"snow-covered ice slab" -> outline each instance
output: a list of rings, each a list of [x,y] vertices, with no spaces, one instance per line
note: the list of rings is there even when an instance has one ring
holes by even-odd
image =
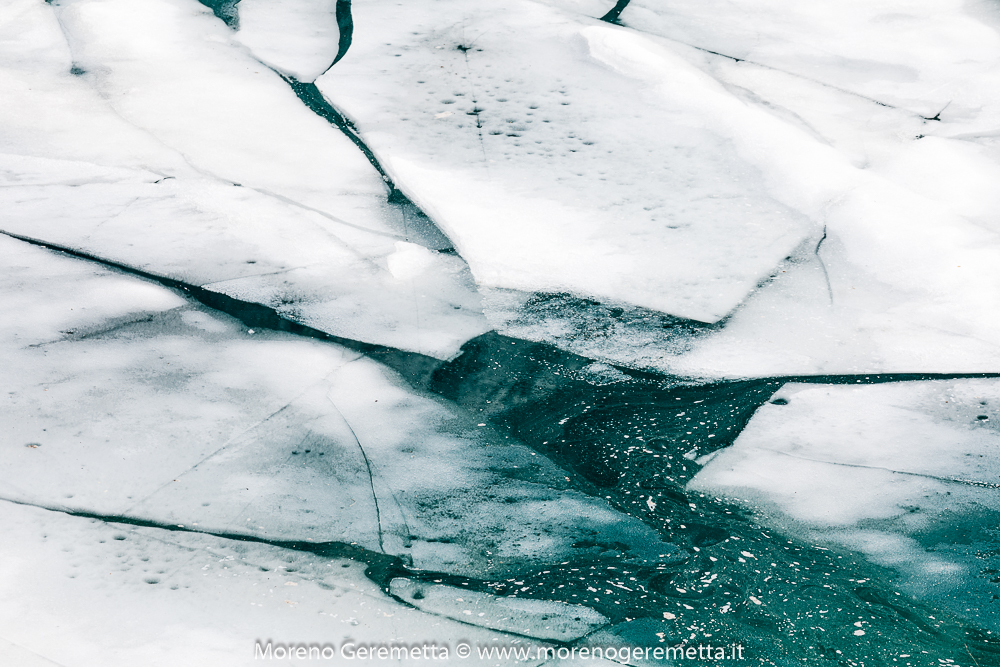
[[[302,82],[311,82],[330,68],[339,51],[340,35],[337,18],[338,0],[296,0],[277,2],[265,0],[240,0],[237,9],[239,20],[236,38],[250,49],[255,57],[284,74]]]
[[[18,501],[272,539],[350,542],[403,557],[420,568],[473,576],[500,573],[588,552],[572,546],[585,539],[626,545],[623,559],[654,558],[671,550],[649,527],[570,487],[564,471],[526,447],[501,436],[443,400],[416,394],[388,368],[338,346],[275,333],[248,330],[229,318],[192,305],[170,290],[7,238],[0,238],[0,297],[5,317],[0,340],[5,361],[0,373],[8,393],[2,421],[9,452],[0,460],[0,495]]]
[[[488,329],[470,273],[461,259],[436,251],[444,247],[440,233],[414,224],[403,210],[387,203],[385,184],[359,150],[335,128],[306,108],[279,77],[251,57],[201,5],[152,1],[146,5],[83,2],[55,8],[74,48],[71,54],[52,7],[19,0],[0,16],[0,27],[14,42],[0,53],[0,81],[11,101],[0,113],[9,131],[0,140],[0,201],[5,213],[2,229],[69,247],[276,309],[282,315],[334,335],[449,358],[469,339]]]
[[[103,514],[124,514],[166,484],[230,446],[254,437],[270,438],[275,447],[280,437],[294,434],[268,431],[275,416],[294,411],[307,429],[309,423],[294,400],[357,355],[329,345],[315,345],[281,337],[262,347],[245,328],[190,305],[175,292],[3,237],[3,372],[8,397],[2,421],[9,450],[1,463],[4,497],[51,506],[73,507]],[[348,528],[370,542],[378,534],[368,479],[358,481],[346,466],[342,480],[328,485],[326,501],[341,492],[368,511],[358,511],[339,526],[327,525],[328,539]],[[182,518],[176,524],[215,518],[217,528],[234,528],[235,498],[227,502],[224,488],[216,490],[222,502],[211,505],[212,497],[198,518]],[[298,535],[301,524],[289,514],[255,530],[273,535]],[[310,466],[293,466],[292,477],[306,473],[296,498],[309,497]],[[174,520],[169,504],[147,511],[146,518]],[[255,490],[262,498],[277,497],[291,503],[279,489],[271,495]]]
[[[452,0],[430,4],[377,1],[354,6],[354,39],[349,55],[316,82],[325,95],[349,115],[398,185],[430,214],[453,240],[481,285],[534,291],[563,292],[614,299],[712,323],[726,315],[796,246],[821,230],[774,198],[752,154],[759,149],[752,135],[763,127],[765,113],[748,107],[714,80],[658,45],[651,53],[641,36],[536,2],[515,0],[493,3]],[[626,63],[637,56],[646,68],[640,77]]]
[[[87,252],[92,255],[269,307],[289,319],[341,337],[400,348],[442,358],[453,357],[464,342],[488,329],[473,282],[462,259],[405,240],[405,236],[388,231],[374,233],[252,190],[199,178],[163,178],[147,171],[102,168],[89,163],[0,155],[0,202],[5,211],[3,230]]]
[[[492,326],[505,333],[550,342],[595,358],[697,377],[860,372],[973,372],[1000,366],[1000,324],[982,304],[997,302],[1000,155],[995,135],[1000,21],[986,6],[832,3],[746,5],[744,22],[715,3],[630,3],[618,27],[596,21],[604,4],[568,1],[422,4],[366,3],[355,8],[355,41],[348,56],[318,81],[325,93],[351,115],[393,179],[435,217],[470,264],[432,252],[448,244],[384,201],[384,184],[352,142],[301,103],[271,67],[305,79],[333,54],[335,11],[328,2],[248,3],[240,30],[233,31],[192,0],[40,3],[17,0],[5,14],[2,84],[5,94],[3,151],[131,168],[119,181],[62,183],[57,175],[3,193],[11,225],[20,233],[71,246],[270,306],[292,319],[336,335],[450,358],[464,341]],[[625,317],[597,318],[576,308],[522,309],[537,290],[594,298]],[[482,318],[471,279],[515,294]],[[728,314],[716,327],[676,326],[664,314],[712,322]]]
[[[404,578],[395,578],[390,583],[390,592],[420,609],[477,626],[538,638],[566,642],[576,640],[607,624],[608,619],[591,608],[552,601],[503,597],[461,589],[452,586],[425,584]]]
[[[193,173],[180,154],[164,146],[142,129],[123,120],[94,89],[80,77],[82,70],[74,65],[73,57],[51,7],[35,0],[12,0],[4,4],[0,17],[0,90],[6,103],[0,106],[0,121],[5,129],[0,141],[4,151],[22,155],[59,157],[63,159],[134,168],[148,166],[170,173]]]
[[[642,124],[636,140],[650,142],[646,128],[674,122],[667,111],[683,90],[687,98],[704,105],[699,121],[728,137],[742,158],[760,172],[759,189],[812,223],[819,232],[771,269],[766,280],[714,330],[664,324],[659,310],[678,316],[684,313],[654,306],[644,311],[623,292],[600,298],[606,309],[626,313],[625,317],[595,318],[587,309],[535,307],[531,294],[513,294],[487,313],[502,332],[549,342],[588,356],[688,375],[722,376],[898,371],[971,372],[1000,367],[1000,322],[985,305],[1000,300],[1000,204],[995,183],[1000,176],[1000,158],[995,129],[1000,113],[1000,40],[996,12],[981,4],[945,3],[799,3],[779,2],[631,3],[622,15],[623,28],[596,24],[583,29],[589,54],[661,104],[659,122]],[[548,2],[583,19],[604,13],[598,2]],[[661,151],[641,160],[652,182]],[[469,50],[470,67],[484,56]],[[705,143],[699,157],[719,150]]]
[[[690,355],[662,364],[678,372],[734,374],[924,370],[950,372],[1000,368],[1000,322],[984,304],[997,302],[1000,199],[994,184],[1000,175],[1000,153],[992,139],[1000,114],[1000,16],[986,3],[891,2],[887,3],[691,2],[665,4],[636,0],[621,17],[628,28],[730,57],[702,53],[707,71],[754,103],[764,105],[829,149],[797,151],[806,158],[781,199],[825,226],[825,242],[776,271],[774,281],[751,297],[718,334],[693,343]],[[806,195],[797,205],[785,197]]]
[[[798,3],[788,0],[683,1],[664,4],[649,0],[633,0],[621,18],[625,25],[747,61],[758,63],[864,96],[932,118],[942,111],[942,118],[998,113],[996,109],[987,109],[997,101],[997,88],[988,84],[999,76],[994,66],[998,41],[995,31],[998,15],[987,3],[954,1],[896,0],[874,4],[861,1]]]
[[[459,637],[476,646],[507,645],[511,637],[422,612],[389,597],[364,575],[365,563],[338,558],[333,559],[265,544],[241,542],[205,535],[105,523],[34,508],[6,504],[0,515],[0,563],[0,637],[0,659],[18,667],[73,665],[84,667],[181,664],[196,667],[231,667],[286,662],[273,657],[275,647],[315,646],[335,649],[335,657],[313,662],[343,664],[345,646],[435,646],[439,657],[446,646],[453,659]],[[263,653],[272,643],[270,661],[254,655],[259,641]],[[428,662],[420,657],[391,663],[413,665]]]
[[[954,380],[861,386],[786,385],[758,411],[732,447],[717,453],[687,486],[692,490],[729,496],[760,509],[768,522],[798,537],[865,552],[874,562],[899,569],[905,590],[996,630],[1000,623],[994,600],[1000,534],[1000,383],[996,380]]]
[[[78,67],[86,72],[85,77],[121,116],[185,156],[195,169],[224,180],[273,192],[368,228],[382,228],[377,203],[384,198],[384,184],[365,158],[342,133],[303,105],[279,75],[255,59],[234,39],[232,31],[195,0],[66,0],[54,8]]]

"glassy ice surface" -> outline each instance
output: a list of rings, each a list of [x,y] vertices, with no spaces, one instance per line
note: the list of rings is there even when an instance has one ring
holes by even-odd
[[[18,665],[250,665],[328,648],[316,661],[463,664],[999,665],[1000,369],[999,11],[992,3],[534,0],[408,2],[327,0],[10,0],[0,8],[0,401],[0,663]]]

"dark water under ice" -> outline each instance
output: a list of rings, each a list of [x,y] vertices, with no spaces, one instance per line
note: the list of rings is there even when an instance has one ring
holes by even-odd
[[[731,444],[759,406],[787,381],[846,384],[942,379],[941,375],[886,375],[781,377],[701,384],[601,365],[550,346],[488,334],[469,342],[457,360],[410,376],[412,381],[469,409],[565,467],[581,490],[607,499],[617,509],[646,523],[684,551],[684,559],[650,563],[631,558],[623,544],[600,544],[600,557],[593,557],[593,545],[581,534],[579,557],[569,553],[562,563],[499,581],[461,581],[462,585],[502,594],[587,604],[610,618],[622,639],[636,646],[674,645],[686,641],[742,642],[754,664],[928,665],[951,659],[957,664],[1000,665],[1000,642],[993,635],[943,611],[921,603],[893,588],[892,574],[867,563],[859,555],[803,543],[763,528],[755,518],[725,500],[685,492],[685,485],[701,468],[694,459]]]
[[[784,382],[871,383],[942,378],[937,375],[887,375],[774,378],[695,384],[673,378],[608,367],[543,344],[488,333],[467,344],[462,355],[450,363],[432,362],[418,355],[388,350],[379,355],[414,384],[455,402],[559,463],[578,490],[604,498],[618,510],[642,521],[679,548],[655,563],[632,554],[625,542],[597,541],[582,532],[572,551],[544,568],[506,563],[502,575],[473,578],[416,570],[403,559],[340,543],[273,541],[240,534],[219,535],[235,540],[259,542],[331,558],[348,558],[366,563],[366,574],[389,594],[389,581],[400,576],[503,596],[561,601],[589,606],[609,618],[619,646],[743,645],[744,665],[1000,665],[1000,639],[954,615],[914,599],[894,588],[892,573],[868,563],[858,554],[800,542],[763,527],[756,517],[725,500],[685,491],[685,485],[701,467],[693,459],[731,444],[753,414]],[[77,514],[108,521],[186,531],[180,527],[127,518]],[[608,634],[578,641],[576,645],[608,643]],[[963,539],[958,533],[938,539]]]

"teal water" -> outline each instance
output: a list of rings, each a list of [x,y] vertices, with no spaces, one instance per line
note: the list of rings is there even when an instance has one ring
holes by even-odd
[[[987,375],[946,376],[916,374],[788,377],[702,383],[621,369],[595,373],[591,360],[539,344],[488,334],[468,343],[461,357],[413,381],[463,406],[564,466],[579,489],[606,499],[617,509],[646,523],[683,551],[684,558],[648,564],[632,557],[622,544],[594,544],[581,537],[580,552],[601,551],[600,557],[567,555],[564,562],[508,580],[463,583],[502,594],[587,604],[611,618],[623,640],[638,646],[673,645],[687,641],[742,642],[750,664],[887,665],[1000,665],[1000,640],[967,620],[912,598],[896,588],[893,573],[871,565],[858,554],[803,543],[765,528],[757,518],[723,499],[685,492],[685,485],[701,468],[693,459],[731,444],[757,409],[788,381],[854,385]]]

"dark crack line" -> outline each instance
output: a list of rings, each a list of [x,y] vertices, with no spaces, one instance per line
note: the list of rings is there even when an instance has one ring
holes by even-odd
[[[171,532],[210,536],[231,541],[255,543],[294,551],[312,553],[321,557],[349,559],[369,565],[366,576],[387,592],[389,580],[398,577],[410,577],[421,581],[424,574],[431,574],[422,572],[415,577],[398,557],[382,553],[376,553],[352,543],[287,540],[277,540],[244,533],[205,530],[182,524],[167,523],[123,515],[111,515],[64,507],[47,505],[1,496],[0,501],[80,518],[95,520],[108,524],[157,529]],[[372,572],[372,568],[377,568],[379,573]],[[402,601],[410,607],[415,606]],[[444,573],[432,573],[438,576]]]
[[[351,9],[351,0],[337,0],[336,7],[336,18],[339,30],[338,52],[330,67],[325,70],[324,74],[344,57],[348,51],[352,43],[353,33],[353,19]]]
[[[289,85],[300,101],[316,114],[326,120],[341,131],[365,156],[390,190],[390,200],[398,189],[374,153],[361,137],[359,132],[353,122],[346,117],[326,99],[314,82],[305,83],[273,69],[269,68]]]
[[[426,220],[442,238],[448,238],[437,223],[405,193],[400,189],[386,170],[379,159],[361,136],[360,132],[352,121],[337,109],[322,93],[314,82],[304,83],[270,68],[276,74],[281,77],[305,106],[341,131],[363,154],[378,174],[388,189],[388,202],[400,208],[404,218],[404,234],[408,235],[405,224],[407,208]]]
[[[109,222],[116,219],[124,214],[138,201],[151,198],[140,196],[136,196],[124,205],[121,209],[110,216],[102,220],[96,225],[94,226],[93,230],[96,230]]]
[[[258,303],[245,301],[177,279],[159,275],[118,262],[99,257],[83,251],[10,232],[0,229],[0,233],[11,238],[88,261],[157,283],[166,287],[177,290],[210,308],[230,315],[251,328],[278,331],[335,343],[352,350],[374,357],[400,355],[409,357],[408,361],[437,366],[442,362],[418,353],[408,352],[387,346],[363,342],[334,335],[288,319],[272,308]]]
[[[257,502],[258,498],[254,497],[246,503],[243,506],[234,516],[232,521],[227,526],[242,525],[237,523],[239,519],[244,517],[245,513]],[[298,399],[293,399],[293,401],[254,426],[250,430],[259,426],[268,421],[279,413],[283,411]],[[305,444],[313,434],[312,429],[306,429],[306,432],[299,442],[298,448],[304,448]],[[285,458],[283,464],[290,467],[296,453],[290,452]],[[185,475],[204,463],[208,459],[204,459],[177,477]],[[169,485],[169,483],[163,485],[151,495],[146,497],[142,502],[144,502],[156,493]],[[209,457],[213,457],[227,447],[224,446],[223,448],[215,451]],[[243,431],[238,438],[249,431]],[[130,509],[136,507],[134,505]]]
[[[300,101],[312,111],[340,130],[363,154],[379,175],[389,190],[388,202],[403,209],[410,208],[428,221],[443,238],[448,238],[426,213],[398,188],[375,154],[362,138],[354,123],[331,104],[319,90],[314,82],[304,83],[277,70],[261,60],[254,58],[258,63],[278,76],[290,86]],[[324,73],[328,72],[347,52],[353,40],[353,19],[350,0],[337,0],[336,16],[340,33],[338,55]],[[198,0],[204,5],[212,9],[216,16],[222,20],[233,30],[238,29],[238,16],[235,7],[240,0]],[[405,221],[406,213],[404,209],[403,216]]]
[[[940,109],[935,115],[930,117],[924,116],[919,116],[926,121],[941,121],[941,114],[950,106],[951,102],[950,100],[945,106]]]
[[[175,154],[193,171],[209,178],[218,179],[217,177],[194,164],[187,155],[177,148],[169,144],[153,132],[125,117],[115,105],[111,103],[107,95],[96,89],[91,81],[88,85],[94,93],[106,103],[106,108],[124,123],[142,133],[167,150]],[[53,8],[53,16],[61,31],[65,45],[72,57],[74,50],[72,46],[75,41],[68,32],[61,17],[62,6],[58,4],[59,0],[46,0]],[[162,177],[152,183],[158,183],[164,180],[177,178],[174,176],[165,174],[156,169],[140,164],[140,168]],[[234,7],[240,0],[217,0],[216,4],[230,2]],[[71,72],[79,67],[74,64]],[[84,69],[79,72],[85,73]]]
[[[815,248],[815,252],[818,256],[818,254],[823,243],[827,238],[827,228],[824,224],[823,232],[822,236],[818,242]]]
[[[834,300],[831,282],[826,265],[819,253],[823,243],[827,238],[827,228],[824,224],[823,234],[816,246],[814,252],[823,272],[827,288],[830,305],[833,305]]]
[[[272,419],[286,410],[306,392],[299,396],[269,415],[234,436],[213,451],[169,481],[163,484],[125,510],[127,512],[147,502],[151,498],[182,478],[192,472],[237,442],[246,435]]]
[[[478,98],[472,81],[473,79],[468,54],[472,47],[478,39],[478,37],[470,43],[466,43],[464,37],[464,24],[463,27],[463,43],[457,48],[462,52],[468,77],[469,87],[472,92],[473,109],[465,114],[475,116],[476,120],[476,126],[483,159],[487,174],[489,174],[489,161],[487,157],[482,129],[483,127],[481,116],[482,110],[478,105]]]
[[[873,466],[861,464],[854,464],[816,459],[796,455],[778,450],[761,448],[762,450],[805,461],[845,467],[883,471],[901,475],[925,478],[948,483],[953,483],[995,490],[1000,490],[1000,484],[980,481],[938,476],[930,474],[897,470],[880,466]]]
[[[383,529],[378,499],[375,489],[373,475],[373,469],[359,438],[350,423],[331,397],[327,395],[328,400],[339,415],[350,432],[363,456],[367,467],[372,494],[375,505],[379,529],[380,546],[382,546],[382,537]],[[412,543],[413,534],[406,518],[406,513],[389,483],[385,485],[396,506],[406,533],[403,537],[404,545],[408,548]]]
[[[257,273],[243,274],[238,277],[222,279],[211,283],[206,283],[205,286],[211,286],[220,285],[231,282],[244,280],[252,278],[257,278],[271,276],[280,275],[307,268],[318,265],[316,264],[303,264],[277,270]]]
[[[733,56],[688,43],[677,41],[680,43],[700,51],[740,63],[744,63],[791,76],[806,81],[864,100],[882,107],[905,112],[919,118],[927,119],[917,112],[890,104],[854,91],[847,89],[800,74],[754,61]]]
[[[28,345],[26,349],[37,349],[68,341],[76,342],[102,338],[121,330],[131,327],[137,324],[153,322],[157,315],[149,314],[145,314],[112,320],[107,326],[78,333],[79,329],[59,331],[65,336],[56,339]]]
[[[616,4],[613,8],[600,18],[601,21],[610,22],[608,23],[618,24],[620,16],[624,10],[629,5],[630,0],[618,0]]]
[[[404,222],[404,234],[409,235],[406,224],[407,210],[411,211],[417,216],[426,220],[429,226],[444,239],[448,238],[437,223],[406,194],[395,183],[371,148],[367,145],[354,123],[344,115],[324,96],[315,83],[304,83],[271,69],[288,84],[299,99],[312,111],[340,130],[365,156],[388,188],[388,202],[400,208]]]
[[[811,78],[807,76],[768,65],[755,61],[730,55],[676,39],[665,37],[669,40],[696,50],[739,63],[745,63],[798,78],[869,102],[879,106],[907,113],[924,120],[940,120],[940,114],[944,109],[935,116],[929,118],[917,112],[890,104],[854,91]],[[623,24],[619,21],[615,21],[617,25],[639,32],[650,32]]]
[[[401,241],[408,241],[408,236],[405,232],[403,236],[389,232],[385,232],[349,222],[320,209],[308,205],[291,198],[279,194],[263,188],[244,186],[246,188],[303,210],[315,213],[336,223],[341,224],[356,229],[360,231]],[[337,238],[338,242],[353,250],[353,248],[341,239]]]
[[[370,484],[370,488],[373,499],[377,522],[378,536],[379,549],[385,554],[383,528],[378,496],[375,489],[373,472],[371,464],[366,452],[352,426],[331,398],[328,395],[328,400],[336,411],[351,434],[361,453],[366,466]]]
[[[263,544],[291,550],[308,552],[323,556],[324,548],[331,545],[345,552],[359,552],[355,555],[331,556],[359,560],[356,556],[367,552],[381,561],[399,559],[385,554],[378,554],[356,545],[337,542],[323,542],[287,540],[275,540],[250,534],[205,530],[184,525],[167,523],[123,515],[112,515],[38,503],[0,496],[0,501],[26,507],[30,507],[74,517],[90,519],[110,524],[125,525],[142,528],[151,528],[174,532],[210,536],[228,540]],[[402,567],[402,576],[409,576]]]

